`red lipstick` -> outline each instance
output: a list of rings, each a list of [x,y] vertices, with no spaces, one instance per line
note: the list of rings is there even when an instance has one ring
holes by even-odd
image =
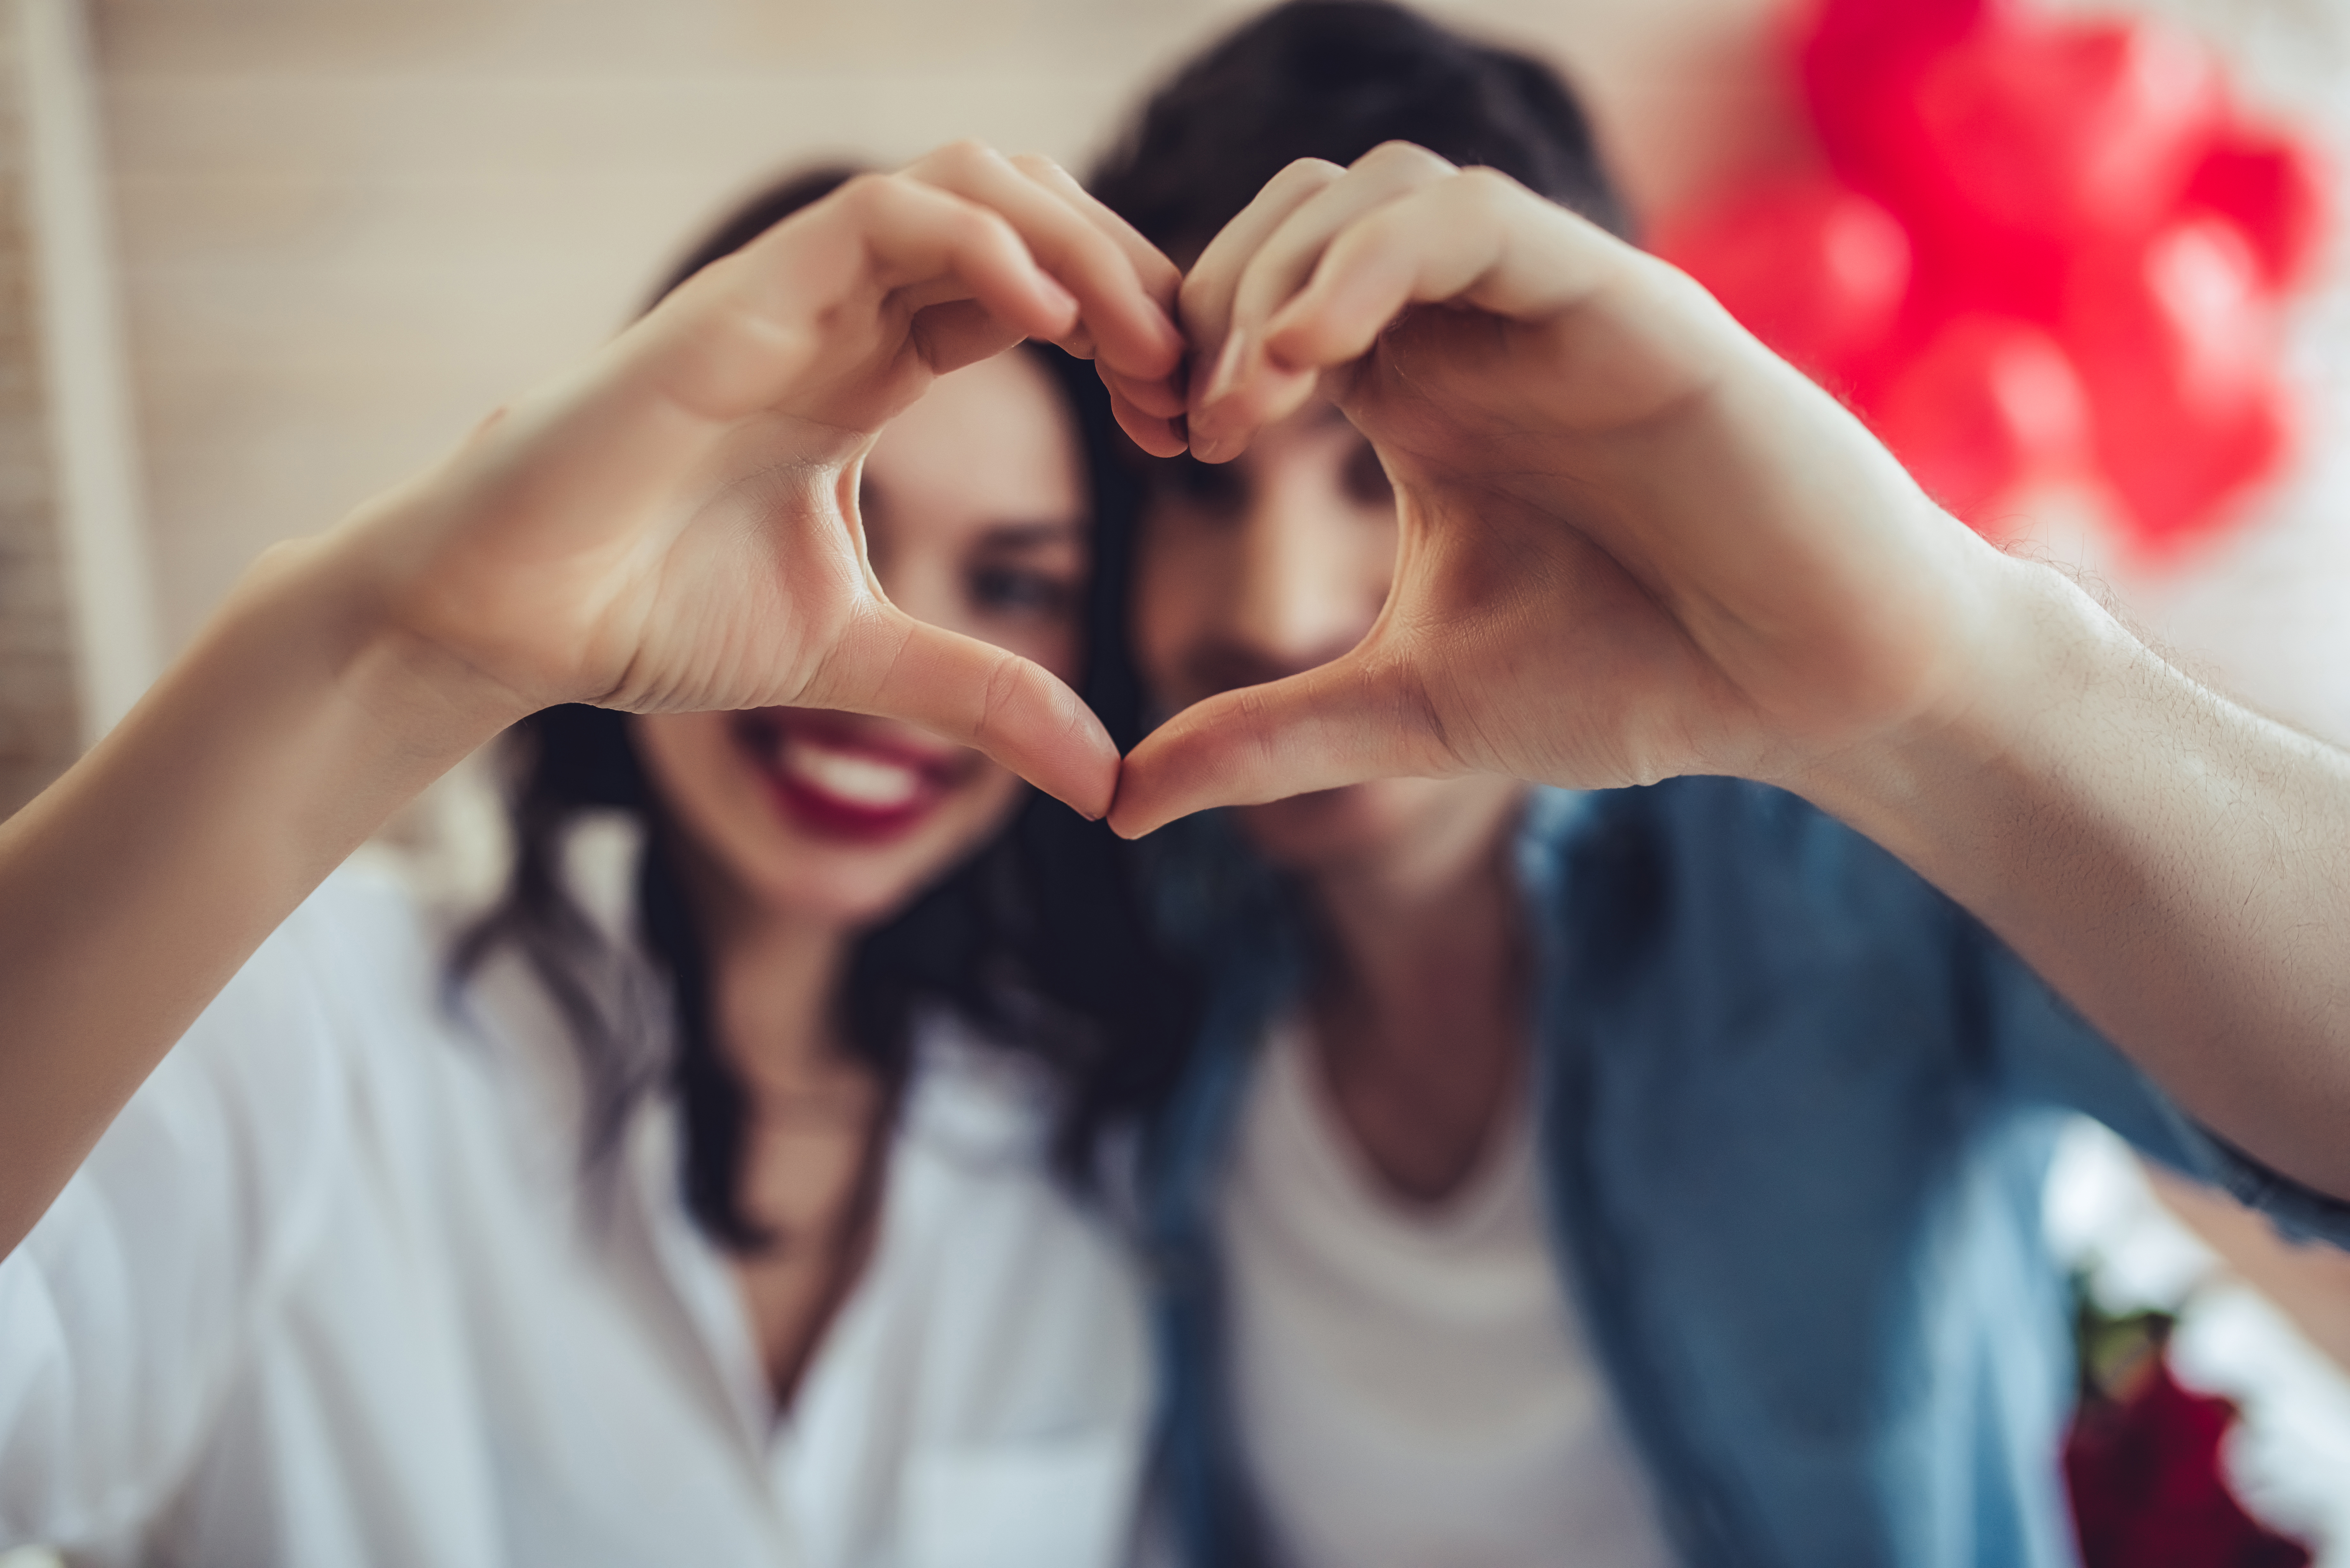
[[[968,753],[879,729],[870,722],[824,711],[778,708],[752,711],[736,716],[734,736],[757,765],[782,813],[795,827],[820,836],[850,843],[879,843],[906,836],[929,817],[959,784],[968,770]]]

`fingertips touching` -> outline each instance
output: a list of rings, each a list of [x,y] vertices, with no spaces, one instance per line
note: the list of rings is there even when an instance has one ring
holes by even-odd
[[[1108,818],[1114,832],[1136,838],[1184,815],[1219,805],[1257,804],[1393,774],[1426,771],[1417,752],[1409,754],[1393,723],[1399,709],[1409,709],[1391,681],[1377,678],[1357,656],[1267,684],[1223,692],[1189,707],[1146,737],[1125,759]]]

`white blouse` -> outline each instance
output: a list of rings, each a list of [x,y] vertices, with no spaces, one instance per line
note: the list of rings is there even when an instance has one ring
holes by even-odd
[[[32,1235],[0,1265],[0,1546],[43,1541],[89,1563],[452,1568],[536,1564],[1080,1565],[1125,1555],[1147,1413],[1148,1367],[1138,1286],[1118,1241],[1055,1189],[1041,1167],[1048,1099],[1033,1068],[941,1023],[922,1031],[868,1269],[828,1331],[787,1419],[776,1419],[730,1265],[681,1207],[673,1107],[655,1097],[632,1119],[604,1195],[578,1180],[579,1078],[563,1024],[522,963],[502,956],[453,1002],[443,986],[443,941],[396,883],[346,869],[271,938],[143,1086]]]

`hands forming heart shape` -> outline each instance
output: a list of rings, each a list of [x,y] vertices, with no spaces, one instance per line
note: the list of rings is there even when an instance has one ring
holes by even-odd
[[[1934,507],[1840,406],[1752,341],[1686,277],[1502,176],[1393,143],[1346,168],[1295,163],[1223,230],[1187,276],[1054,165],[957,145],[894,175],[858,180],[697,276],[577,373],[502,410],[445,464],[354,522],[381,566],[394,623],[473,671],[483,701],[515,716],[562,701],[659,711],[806,704],[895,716],[978,748],[1129,836],[1211,805],[1262,801],[1384,775],[1492,773],[1584,788],[1721,772],[1785,782],[1957,712],[1985,639],[1984,587],[2002,557]],[[1128,434],[1152,453],[1224,461],[1311,396],[1328,396],[1373,442],[1399,498],[1399,552],[1386,608],[1357,649],[1321,669],[1196,703],[1120,759],[1092,713],[1052,676],[1004,651],[913,620],[889,605],[867,561],[855,502],[858,464],[879,430],[941,374],[1034,335],[1095,359]]]

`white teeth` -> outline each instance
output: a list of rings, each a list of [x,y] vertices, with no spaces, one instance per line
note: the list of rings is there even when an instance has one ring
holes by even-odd
[[[784,773],[818,790],[847,803],[874,809],[889,809],[910,804],[922,789],[922,777],[916,770],[864,754],[839,752],[797,737],[787,737],[781,748],[779,760]]]

